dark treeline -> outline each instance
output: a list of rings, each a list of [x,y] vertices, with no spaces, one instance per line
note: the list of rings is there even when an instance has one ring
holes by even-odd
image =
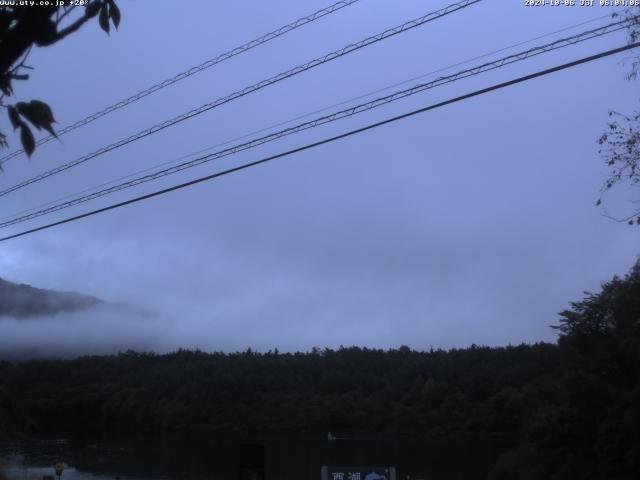
[[[84,357],[72,360],[36,360],[18,363],[0,362],[0,435],[11,436],[45,433],[138,432],[211,430],[220,431],[319,432],[326,431],[423,435],[433,437],[467,434],[498,435],[511,440],[512,448],[503,455],[492,471],[492,479],[623,479],[640,478],[640,263],[624,278],[613,278],[596,294],[588,294],[560,315],[558,343],[491,348],[474,346],[464,349],[418,352],[405,347],[387,351],[363,348],[315,349],[310,353],[247,352],[230,354],[183,351],[163,355],[129,352],[113,356]]]
[[[397,431],[411,430],[438,433],[466,430],[513,432],[522,422],[530,401],[552,389],[559,360],[557,348],[547,343],[531,346],[492,348],[473,347],[461,350],[417,352],[405,347],[388,351],[353,348],[316,350],[310,353],[206,353],[186,350],[164,355],[129,352],[114,356],[83,357],[73,360],[40,360],[0,366],[4,401],[14,410],[26,413],[39,431],[140,431],[208,429],[273,430],[287,431],[341,429]]]

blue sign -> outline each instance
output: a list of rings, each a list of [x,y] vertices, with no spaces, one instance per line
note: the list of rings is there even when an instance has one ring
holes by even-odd
[[[323,466],[321,469],[321,480],[396,480],[396,472],[394,467],[351,467],[329,466]]]

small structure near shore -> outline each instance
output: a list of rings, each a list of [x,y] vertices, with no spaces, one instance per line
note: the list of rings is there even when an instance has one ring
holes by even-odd
[[[396,471],[395,467],[363,467],[321,466],[321,480],[396,480]]]

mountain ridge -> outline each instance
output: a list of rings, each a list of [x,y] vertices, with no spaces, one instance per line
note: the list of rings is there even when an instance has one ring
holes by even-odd
[[[39,288],[26,284],[15,283],[0,277],[0,316],[8,316],[23,319],[34,317],[49,316],[84,310],[108,303],[98,298],[73,292],[52,290]]]

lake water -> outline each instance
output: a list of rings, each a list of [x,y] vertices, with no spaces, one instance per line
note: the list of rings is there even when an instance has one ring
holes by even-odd
[[[119,478],[123,480],[194,479],[234,480],[251,477],[251,472],[263,469],[265,480],[320,480],[321,465],[395,467],[398,480],[450,480],[467,480],[484,479],[506,442],[494,439],[466,437],[462,439],[438,440],[422,440],[413,438],[365,437],[336,433],[337,439],[329,443],[326,435],[284,436],[273,437],[264,435],[241,436],[178,436],[110,438],[52,438],[0,444],[0,480],[42,480],[43,475],[54,475],[53,465],[57,462],[64,462],[63,480],[102,480]]]

